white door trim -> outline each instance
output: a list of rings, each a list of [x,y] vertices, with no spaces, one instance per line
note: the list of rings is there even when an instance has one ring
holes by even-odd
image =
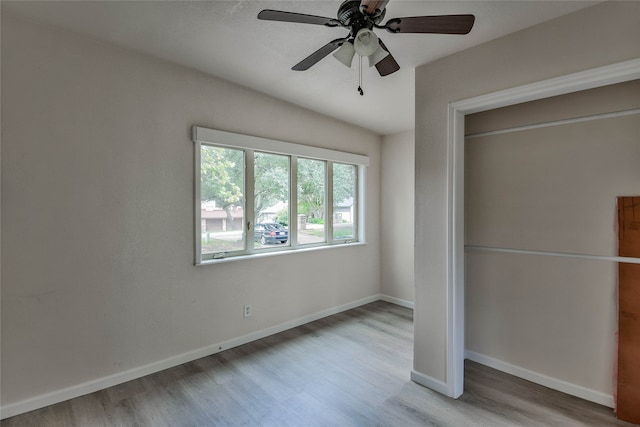
[[[449,103],[447,151],[448,155],[448,236],[447,329],[447,387],[449,397],[457,398],[463,393],[464,383],[464,334],[464,172],[464,125],[465,115],[487,110],[584,90],[633,80],[640,79],[640,58],[566,75],[455,102]]]

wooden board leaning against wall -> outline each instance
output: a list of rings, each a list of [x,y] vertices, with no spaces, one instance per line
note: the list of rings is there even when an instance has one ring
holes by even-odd
[[[618,319],[619,335],[616,414],[619,418],[631,422],[640,424],[640,264],[619,263],[619,306]],[[619,256],[640,258],[640,197],[618,197]]]

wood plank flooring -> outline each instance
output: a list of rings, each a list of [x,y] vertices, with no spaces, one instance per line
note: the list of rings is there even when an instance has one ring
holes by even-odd
[[[107,389],[2,421],[2,427],[27,426],[371,426],[628,426],[632,424],[617,420],[610,409],[557,392],[468,361],[465,368],[465,393],[459,400],[452,400],[411,382],[413,329],[412,310],[378,301],[276,335]]]

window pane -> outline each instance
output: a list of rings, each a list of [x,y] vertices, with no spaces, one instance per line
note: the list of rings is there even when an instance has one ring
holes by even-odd
[[[254,193],[255,212],[254,243],[256,248],[272,247],[274,245],[289,245],[288,229],[289,225],[289,157],[287,156],[256,152],[254,158],[254,174],[255,178]]]
[[[297,185],[298,189],[298,244],[322,243],[326,241],[324,221],[325,221],[325,169],[326,162],[317,160],[299,158],[298,161],[298,181]]]
[[[356,227],[357,212],[355,203],[356,197],[356,167],[352,165],[334,163],[333,166],[333,234],[333,240],[353,240],[357,238]]]
[[[207,254],[245,250],[244,239],[244,151],[203,145],[201,149],[201,233],[202,255]]]

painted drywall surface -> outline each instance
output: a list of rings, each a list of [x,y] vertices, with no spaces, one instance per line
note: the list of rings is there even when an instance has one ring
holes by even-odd
[[[484,132],[541,124],[562,120],[626,111],[640,108],[640,79],[625,82],[542,99],[490,110],[468,115],[465,118],[465,135],[476,134]]]
[[[381,235],[381,290],[382,294],[408,302],[414,301],[414,174],[414,132],[410,131],[384,137],[382,145],[382,156],[384,160],[381,166]]]
[[[414,355],[414,370],[436,379],[446,382],[446,336],[448,247],[447,126],[447,107],[449,102],[460,100],[554,77],[640,57],[640,2],[606,2],[470,49],[416,69],[416,254],[415,258],[416,284],[416,301]]]
[[[616,196],[634,194],[640,187],[640,149],[638,139],[640,132],[640,122],[638,114],[488,136],[467,140],[465,144],[465,221],[465,243],[469,245],[605,256],[617,256],[616,213]],[[640,90],[635,95],[640,99]]]
[[[482,355],[599,393],[604,396],[611,396],[613,388],[613,371],[616,354],[617,306],[616,295],[617,264],[612,262],[554,257],[467,251],[465,255],[467,284],[465,288],[466,306],[466,349]]]
[[[2,358],[2,405],[6,405],[127,370],[253,332],[380,293],[379,245],[380,137],[362,129],[308,111],[185,68],[43,26],[2,13]],[[368,155],[366,245],[194,267],[193,146],[189,136],[192,124]],[[252,304],[253,317],[242,319],[242,304]]]

